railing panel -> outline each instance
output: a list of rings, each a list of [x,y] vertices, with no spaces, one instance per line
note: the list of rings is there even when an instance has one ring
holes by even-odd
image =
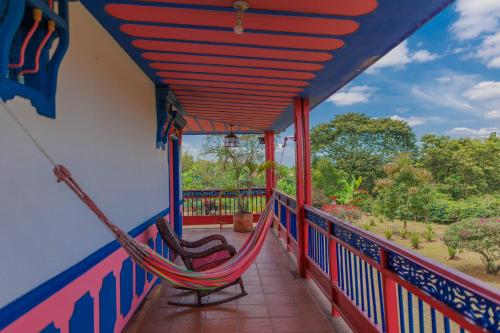
[[[211,190],[187,190],[183,192],[183,211],[184,221],[186,225],[206,224],[210,222],[217,223],[230,223],[233,215],[237,212],[238,193],[235,191]],[[265,189],[261,188],[257,188],[249,190],[240,190],[243,195],[250,195],[244,199],[244,203],[248,206],[249,210],[254,214],[254,220],[258,219],[258,215],[262,213],[266,206]]]
[[[306,205],[304,212],[306,227],[307,273],[332,302],[332,313],[340,313],[355,331],[371,332],[376,331],[392,333],[459,332],[500,332],[500,294],[492,288],[461,273],[440,265],[332,216]],[[286,238],[297,239],[299,231],[295,214],[296,204],[292,198],[279,193],[276,200],[280,207],[280,222],[287,233]]]

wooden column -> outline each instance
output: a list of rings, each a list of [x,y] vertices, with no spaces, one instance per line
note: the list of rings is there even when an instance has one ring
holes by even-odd
[[[266,161],[270,161],[275,162],[275,153],[274,136],[274,132],[268,130],[265,134],[265,157]],[[276,177],[275,179],[275,168],[271,168],[266,170],[266,201],[269,201],[270,197],[275,186]]]
[[[304,216],[304,205],[311,201],[310,165],[310,158],[306,158],[306,155],[310,156],[309,130],[309,125],[305,123],[308,119],[309,107],[308,99],[297,98],[294,102],[294,121],[296,148],[296,190],[298,242],[298,272],[301,277],[305,277],[305,271],[307,244],[307,227]]]

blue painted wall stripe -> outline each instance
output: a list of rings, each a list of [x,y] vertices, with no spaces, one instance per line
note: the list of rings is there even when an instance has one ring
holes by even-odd
[[[75,265],[71,267],[35,288],[6,306],[0,310],[0,330],[2,330],[16,320],[69,284],[120,248],[119,242],[114,240],[90,255]],[[168,208],[152,217],[129,232],[133,238],[141,234],[155,223],[157,216],[166,216],[169,212]]]

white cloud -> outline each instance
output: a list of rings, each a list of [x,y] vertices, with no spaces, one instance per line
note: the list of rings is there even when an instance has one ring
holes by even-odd
[[[459,0],[455,8],[459,15],[458,20],[452,25],[451,30],[460,41],[471,40],[480,37],[481,43],[475,46],[475,50],[468,52],[468,57],[475,57],[480,59],[490,68],[500,68],[500,1],[496,0]]]
[[[354,86],[350,88],[344,89],[336,93],[328,98],[328,101],[332,102],[339,106],[344,106],[368,102],[374,90],[372,87],[363,85],[364,86]]]
[[[487,100],[498,99],[500,102],[500,82],[492,81],[482,81],[475,85],[471,88],[465,91],[464,96],[472,100]]]
[[[444,118],[438,117],[416,117],[418,116],[403,117],[396,115],[394,115],[390,117],[391,119],[406,122],[409,126],[413,127],[430,123],[442,122]]]
[[[415,52],[411,57],[412,60],[418,63],[421,63],[435,60],[436,59],[439,57],[437,54],[431,53],[427,50],[423,49]]]
[[[500,119],[500,110],[495,110],[493,111],[487,112],[484,116],[484,118],[489,119]]]
[[[453,136],[463,137],[482,138],[488,137],[492,132],[497,132],[500,130],[499,129],[495,127],[489,128],[485,128],[475,129],[464,127],[457,127],[450,130],[446,133]]]
[[[399,107],[397,108],[393,111],[399,114],[405,113],[409,111],[409,108],[401,107]]]
[[[406,40],[401,43],[379,60],[372,66],[368,69],[367,73],[376,73],[379,69],[384,68],[390,67],[396,69],[402,69],[407,65],[413,62],[418,63],[422,63],[434,60],[440,57],[436,54],[432,53],[427,50],[423,49],[418,50],[412,53],[408,47],[408,43]]]
[[[481,59],[485,63],[487,67],[492,68],[500,68],[500,31],[495,34],[486,37],[478,48],[477,52],[475,54],[476,57]]]
[[[488,33],[495,32],[500,26],[500,1],[496,0],[458,0],[456,6],[456,10],[459,14],[459,19],[452,25],[451,30],[457,37],[462,40],[472,39],[477,37],[484,33]]]
[[[413,127],[414,126],[422,125],[426,123],[426,121],[424,118],[411,116],[412,117],[406,117],[408,118],[397,116],[399,115],[394,115],[390,117],[391,119],[396,120],[402,121],[408,123],[408,125]]]

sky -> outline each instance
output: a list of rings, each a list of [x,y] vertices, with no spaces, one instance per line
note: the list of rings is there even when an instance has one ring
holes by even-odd
[[[486,137],[492,132],[500,132],[500,0],[458,0],[431,20],[365,72],[313,110],[310,117],[311,127],[332,120],[336,115],[349,112],[362,112],[371,117],[389,117],[407,122],[414,130],[418,138],[427,132],[455,137]],[[184,150],[196,155],[199,151],[203,137],[197,136],[187,136],[183,141]],[[285,150],[284,159],[285,164],[293,164],[293,148]],[[282,135],[293,135],[293,127],[286,130]],[[280,159],[281,149],[277,148],[277,159]]]

